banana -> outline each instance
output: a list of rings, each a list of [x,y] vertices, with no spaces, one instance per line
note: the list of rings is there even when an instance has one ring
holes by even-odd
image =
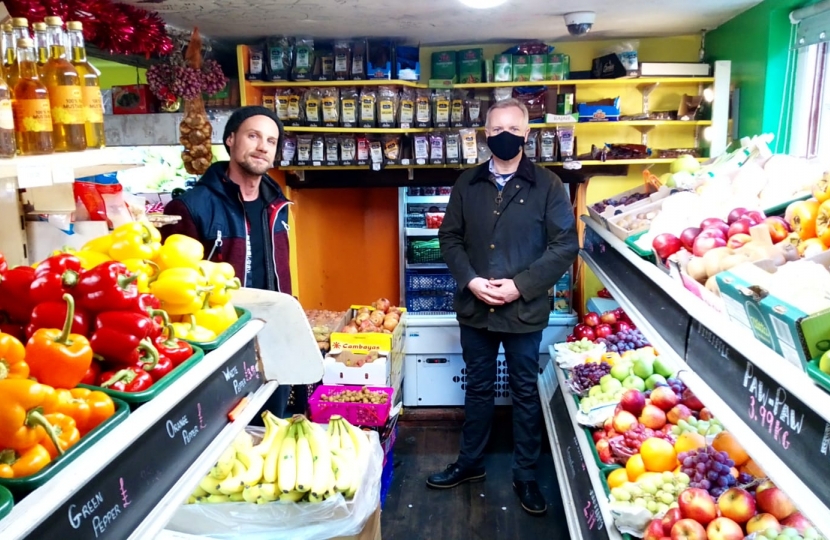
[[[275,501],[281,496],[281,492],[278,486],[274,483],[263,483],[258,486],[259,488],[260,498],[264,499],[268,501]]]
[[[307,437],[312,455],[313,461],[313,479],[310,490],[311,494],[309,498],[310,502],[319,502],[329,489],[330,477],[332,472],[331,465],[331,455],[329,447],[329,441],[325,434],[321,432],[319,425],[314,423],[307,423],[308,430]],[[312,500],[312,498],[317,499],[317,501]]]
[[[294,490],[297,470],[296,467],[296,440],[295,440],[297,425],[292,424],[288,433],[282,444],[278,461],[278,483],[280,490],[286,493]]]
[[[186,504],[194,504],[197,502],[197,498],[195,496],[191,495],[187,498]]]
[[[244,502],[244,498],[243,493],[245,492],[241,492],[239,493],[235,493],[229,496],[230,501],[233,502]]]
[[[203,478],[199,483],[198,488],[200,488],[206,492],[206,495],[220,495],[221,493],[219,490],[219,483],[220,482],[208,475]]]
[[[366,434],[361,430],[344,419],[341,419],[341,427],[345,428],[351,438],[356,455],[359,459],[365,455],[365,450],[368,445]]]
[[[328,431],[330,442],[330,448],[335,449],[339,449],[341,445],[339,430],[338,428],[339,424],[337,421],[340,417],[336,415],[330,419],[328,427]]]
[[[356,450],[352,439],[345,424],[345,420],[341,418],[338,422],[338,427],[340,435],[340,445],[344,455],[344,459],[353,460],[356,458]]]
[[[298,435],[296,449],[296,457],[297,469],[295,485],[296,490],[302,492],[308,492],[311,488],[314,479],[313,468],[313,459],[308,438],[306,425],[308,421],[304,419],[297,424]]]
[[[233,445],[232,445],[225,449],[214,467],[210,470],[210,476],[221,481],[231,474],[233,465],[233,461],[236,453]]]
[[[265,430],[262,440],[258,444],[254,445],[252,450],[256,453],[262,456],[265,456],[276,433],[274,429],[274,424],[268,422],[266,418],[270,411],[264,411],[261,416],[262,417]]]
[[[296,491],[292,491],[280,494],[279,500],[282,502],[299,502],[306,494],[302,492]]]
[[[241,462],[237,459],[234,459],[233,471],[231,475],[220,483],[218,487],[219,491],[223,494],[228,495],[242,491],[244,487],[242,479],[247,470]]]
[[[335,488],[337,492],[344,493],[348,491],[351,485],[351,472],[344,460],[342,455],[337,451],[332,451],[332,464],[335,477]]]
[[[227,495],[210,495],[201,502],[209,503],[213,504],[214,503],[226,503],[231,501]]]
[[[262,481],[264,465],[264,460],[262,456],[257,453],[255,447],[245,453],[237,453],[237,457],[242,464],[246,467],[246,472],[242,475],[241,479],[245,487],[260,483]]]
[[[288,434],[291,424],[283,421],[277,430],[265,458],[263,473],[263,480],[267,483],[275,483],[277,479],[279,457],[282,444]],[[266,423],[276,420],[281,420],[271,414],[270,416],[265,418]]]
[[[191,495],[196,498],[204,497],[206,496],[210,494],[204,489],[200,486],[197,486],[194,490]]]
[[[247,487],[242,491],[243,498],[245,502],[252,503],[256,502],[260,495],[260,489],[258,484],[253,486]]]
[[[253,440],[250,434],[244,431],[242,431],[237,435],[232,444],[232,446],[236,452],[243,452],[248,450],[253,447]]]

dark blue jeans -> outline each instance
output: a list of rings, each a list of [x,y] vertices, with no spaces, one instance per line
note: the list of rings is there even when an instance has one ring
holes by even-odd
[[[465,419],[462,431],[461,449],[457,464],[463,468],[483,468],[483,454],[490,435],[494,411],[495,385],[497,378],[497,359],[499,346],[503,344],[508,372],[513,414],[514,455],[512,468],[514,481],[535,481],[535,468],[540,453],[543,421],[537,383],[539,372],[539,348],[543,331],[521,334],[501,333],[460,325],[460,337],[466,369]]]

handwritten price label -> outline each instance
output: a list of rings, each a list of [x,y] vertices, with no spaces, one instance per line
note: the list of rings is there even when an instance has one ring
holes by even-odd
[[[755,366],[747,361],[743,381],[743,385],[750,395],[748,410],[748,416],[750,420],[759,424],[762,428],[767,430],[784,449],[790,448],[790,433],[799,434],[804,424],[804,414],[797,411],[787,403],[788,395],[787,391],[780,387],[773,388],[765,384],[754,375]]]
[[[124,508],[127,508],[130,504],[129,496],[125,485],[123,477],[119,479],[120,488],[120,492],[122,497],[122,503]]]

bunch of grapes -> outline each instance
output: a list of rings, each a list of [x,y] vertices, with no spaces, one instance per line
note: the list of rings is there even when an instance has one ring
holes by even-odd
[[[628,331],[622,331],[604,338],[600,338],[596,342],[605,344],[608,351],[617,352],[621,353],[630,350],[634,350],[648,346],[650,344],[639,330],[635,329]]]
[[[209,96],[215,94],[223,89],[226,85],[228,81],[227,77],[225,76],[219,63],[214,60],[206,60],[203,64],[201,78],[202,76],[202,91]]]
[[[647,197],[648,195],[644,193],[634,193],[634,194],[618,199],[620,200],[610,199],[606,199],[593,205],[593,209],[600,213],[604,211],[609,206],[622,206],[635,203]]]
[[[719,452],[710,446],[705,448],[679,453],[678,458],[681,463],[681,470],[691,478],[690,486],[707,490],[711,496],[716,499],[729,488],[736,485],[737,479],[730,473],[734,463],[728,456],[727,452]]]
[[[661,382],[657,382],[654,387],[658,387],[667,386],[672,389],[679,400],[682,400],[683,394],[687,387],[683,382],[678,379],[674,378],[667,379],[667,384]],[[647,399],[650,397],[652,390],[648,390],[644,393]]]
[[[610,374],[611,366],[605,362],[597,363],[592,363],[578,364],[571,370],[571,375],[567,382],[569,387],[573,393],[580,395],[599,383],[600,379],[604,376]]]

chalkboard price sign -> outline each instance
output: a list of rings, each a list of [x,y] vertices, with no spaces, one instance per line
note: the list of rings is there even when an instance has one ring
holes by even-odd
[[[813,492],[825,504],[830,505],[830,492],[826,488],[826,480],[830,475],[830,425],[809,407],[782,387],[766,373],[696,320],[690,330],[686,362],[780,458]]]
[[[590,474],[587,469],[565,401],[565,397],[561,385],[555,391],[550,401],[550,409],[553,419],[553,424],[564,463],[567,470],[568,482],[576,507],[580,510],[579,525],[582,539],[600,539],[607,540],[608,536],[596,493],[593,488]]]
[[[68,500],[31,532],[27,538],[40,540],[48,538],[66,540],[123,539],[129,536],[213,440],[228,423],[227,415],[241,399],[258,388],[262,382],[256,363],[254,342],[251,341],[234,354],[220,369],[210,376],[196,389],[186,396],[124,451],[83,486]]]

